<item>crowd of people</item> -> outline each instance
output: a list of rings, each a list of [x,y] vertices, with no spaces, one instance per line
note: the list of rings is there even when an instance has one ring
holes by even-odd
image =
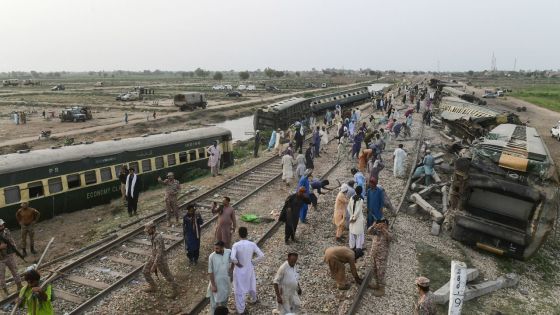
[[[344,111],[338,106],[332,111],[327,111],[320,122],[314,115],[296,122],[290,130],[273,130],[267,149],[282,157],[282,182],[293,192],[287,196],[278,219],[284,223],[284,241],[289,247],[285,261],[279,266],[272,282],[277,304],[275,312],[279,314],[298,314],[301,310],[302,292],[297,264],[299,255],[296,249],[299,239],[297,230],[298,224],[308,224],[308,215],[324,209],[319,209],[319,197],[327,191],[337,190],[333,208],[333,246],[325,249],[323,259],[338,289],[347,290],[352,286],[346,277],[346,264],[358,286],[362,281],[356,267],[356,261],[365,255],[366,235],[371,235],[372,241],[368,257],[371,261],[374,279],[373,294],[378,297],[385,295],[385,274],[392,236],[385,211],[395,211],[381,182],[390,178],[380,178],[386,162],[381,158],[388,145],[397,146],[392,154],[393,162],[393,177],[405,177],[407,153],[402,143],[397,145],[396,140],[412,136],[413,113],[420,111],[420,102],[425,101],[423,120],[426,124],[426,116],[431,117],[430,99],[423,100],[427,94],[420,89],[406,87],[399,109],[393,94],[372,99],[374,114],[367,117],[358,109]],[[264,258],[264,254],[257,244],[249,240],[247,227],[238,227],[236,216],[229,197],[224,196],[220,205],[215,201],[210,210],[217,218],[214,234],[214,251],[208,255],[208,279],[207,296],[210,302],[211,314],[228,314],[227,304],[232,291],[237,314],[246,314],[246,295],[249,303],[258,303],[258,298],[255,265]],[[1,265],[0,286],[7,293],[4,277],[5,266],[9,268],[20,293],[20,298],[30,304],[32,298],[50,308],[51,288],[40,286],[40,275],[34,270],[25,274],[28,286],[22,287],[13,256],[14,242],[0,219],[0,261]],[[151,274],[159,271],[172,288],[171,297],[177,296],[179,286],[169,269],[163,238],[153,221],[144,226],[152,248],[143,269],[147,285],[143,291],[155,293],[159,289]],[[197,265],[200,258],[202,217],[195,204],[189,204],[182,221],[186,255],[191,265]],[[316,159],[322,156],[344,161],[343,166],[351,165],[348,174],[349,180],[331,189],[329,180],[314,177]],[[141,180],[133,168],[122,167],[120,174],[122,196],[130,216],[136,215]],[[168,226],[180,223],[177,200],[181,187],[171,171],[165,179],[157,178],[165,188],[165,202]],[[33,241],[33,227],[39,218],[39,212],[23,203],[17,217],[22,227],[23,257],[26,253],[28,237],[31,252],[35,253]],[[428,278],[418,277],[415,282],[420,296],[414,310],[419,314],[436,314]],[[215,143],[206,149],[209,155],[208,165],[213,176],[219,175],[221,151]],[[433,157],[427,155],[424,160],[427,175],[433,166]],[[258,156],[261,134],[256,131],[254,157]],[[337,142],[337,152],[328,152],[328,142],[334,138]],[[332,125],[336,131],[334,137],[328,131]],[[306,135],[312,141],[304,148]],[[234,231],[238,236],[238,241],[234,241]]]

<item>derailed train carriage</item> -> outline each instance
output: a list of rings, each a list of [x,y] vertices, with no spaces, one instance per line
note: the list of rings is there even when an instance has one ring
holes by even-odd
[[[177,179],[188,176],[196,169],[207,169],[208,154],[205,149],[217,140],[223,153],[221,161],[223,168],[233,164],[232,134],[229,130],[217,126],[190,130],[148,135],[140,137],[90,143],[10,154],[0,156],[0,217],[10,226],[16,226],[15,214],[21,202],[28,201],[31,206],[41,211],[41,218],[45,219],[61,213],[74,211],[106,203],[120,196],[119,170],[122,165],[135,168],[140,177],[142,190],[157,183],[157,176],[165,177],[167,172],[174,172]]]
[[[476,105],[467,101],[454,97],[443,97],[437,106],[437,112],[443,121],[451,131],[454,134],[470,142],[486,135],[487,131],[503,123],[521,124],[521,122],[516,114],[496,111],[487,107]]]
[[[559,205],[559,195],[554,163],[546,146],[534,128],[512,124],[501,124],[489,132],[487,136],[471,147],[471,158],[461,158],[456,161],[452,187],[450,194],[450,207],[454,213],[450,216],[452,224],[452,238],[500,255],[504,255],[524,260],[535,254],[553,228]]]
[[[335,108],[337,104],[342,107],[354,105],[367,100],[371,97],[368,87],[361,87],[310,98],[294,98],[278,102],[259,109],[255,112],[254,119],[254,130],[286,129],[291,125],[303,117],[307,117],[311,114],[317,114],[326,110]]]

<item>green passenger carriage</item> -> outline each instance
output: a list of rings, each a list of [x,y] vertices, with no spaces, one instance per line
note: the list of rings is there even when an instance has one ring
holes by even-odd
[[[64,147],[27,151],[0,156],[0,217],[10,226],[16,226],[15,213],[23,201],[28,201],[31,207],[37,208],[41,213],[42,220],[58,214],[82,209],[109,202],[120,195],[119,171],[122,165],[135,168],[140,177],[143,190],[157,183],[157,176],[165,177],[167,172],[174,172],[177,179],[181,179],[197,169],[207,169],[208,154],[205,150],[217,140],[222,153],[221,166],[225,167],[233,165],[232,135],[229,130],[217,127],[210,127],[197,129],[146,135],[139,137],[97,142],[90,142]]]

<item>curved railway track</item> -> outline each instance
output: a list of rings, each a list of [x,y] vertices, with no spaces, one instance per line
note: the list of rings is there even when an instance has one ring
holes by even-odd
[[[53,270],[42,268],[44,281],[52,284],[57,301],[53,303],[56,313],[71,314],[82,314],[101,299],[121,286],[141,272],[146,257],[150,255],[150,243],[143,231],[143,224],[120,236],[111,239],[106,243],[86,254]],[[202,226],[203,231],[212,224],[217,217],[211,213],[210,206],[214,201],[221,202],[216,196],[229,196],[233,207],[238,206],[246,200],[280,177],[282,173],[279,156],[275,155],[210,190],[181,204],[180,210],[190,203],[196,203],[205,222]],[[182,227],[168,227],[159,223],[158,232],[162,233],[165,243],[167,252],[183,242]],[[258,241],[259,245],[265,242],[277,229],[280,224],[276,222],[264,233]],[[0,304],[6,311],[16,298],[16,293],[0,301]],[[148,217],[157,223],[164,221],[166,217],[165,210]],[[193,309],[192,314],[196,314],[206,306],[207,301],[205,299],[198,302]],[[323,176],[336,167],[337,162]]]

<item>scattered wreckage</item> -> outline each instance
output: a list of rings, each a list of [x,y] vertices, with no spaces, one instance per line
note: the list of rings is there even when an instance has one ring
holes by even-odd
[[[440,132],[442,136],[452,142],[448,149],[457,159],[453,162],[449,161],[454,167],[446,163],[446,171],[453,174],[450,182],[442,182],[436,171],[433,176],[435,184],[425,186],[420,184],[423,177],[418,178],[409,188],[414,192],[409,199],[413,203],[408,210],[412,212],[421,210],[432,218],[432,235],[439,235],[441,226],[450,231],[454,239],[490,252],[523,260],[527,259],[535,254],[553,229],[558,213],[560,201],[554,162],[545,144],[535,128],[524,125],[514,113],[504,113],[454,97],[442,97],[439,103],[434,109],[439,118],[433,119],[445,129]],[[429,203],[431,194],[441,194],[441,207],[434,207]],[[444,153],[435,153],[434,157],[436,165],[442,165]]]
[[[439,103],[438,112],[441,119],[451,131],[451,133],[461,138],[470,142],[486,135],[487,131],[500,124],[508,123],[511,124],[522,124],[517,115],[512,113],[501,113],[490,108],[477,105],[455,97],[443,97]]]
[[[486,137],[473,143],[467,156],[457,159],[449,196],[450,213],[446,219],[450,222],[453,238],[487,251],[520,259],[526,259],[534,255],[552,230],[557,216],[559,201],[559,195],[555,175],[555,167],[550,153],[535,128],[512,124],[502,124],[491,130]]]

